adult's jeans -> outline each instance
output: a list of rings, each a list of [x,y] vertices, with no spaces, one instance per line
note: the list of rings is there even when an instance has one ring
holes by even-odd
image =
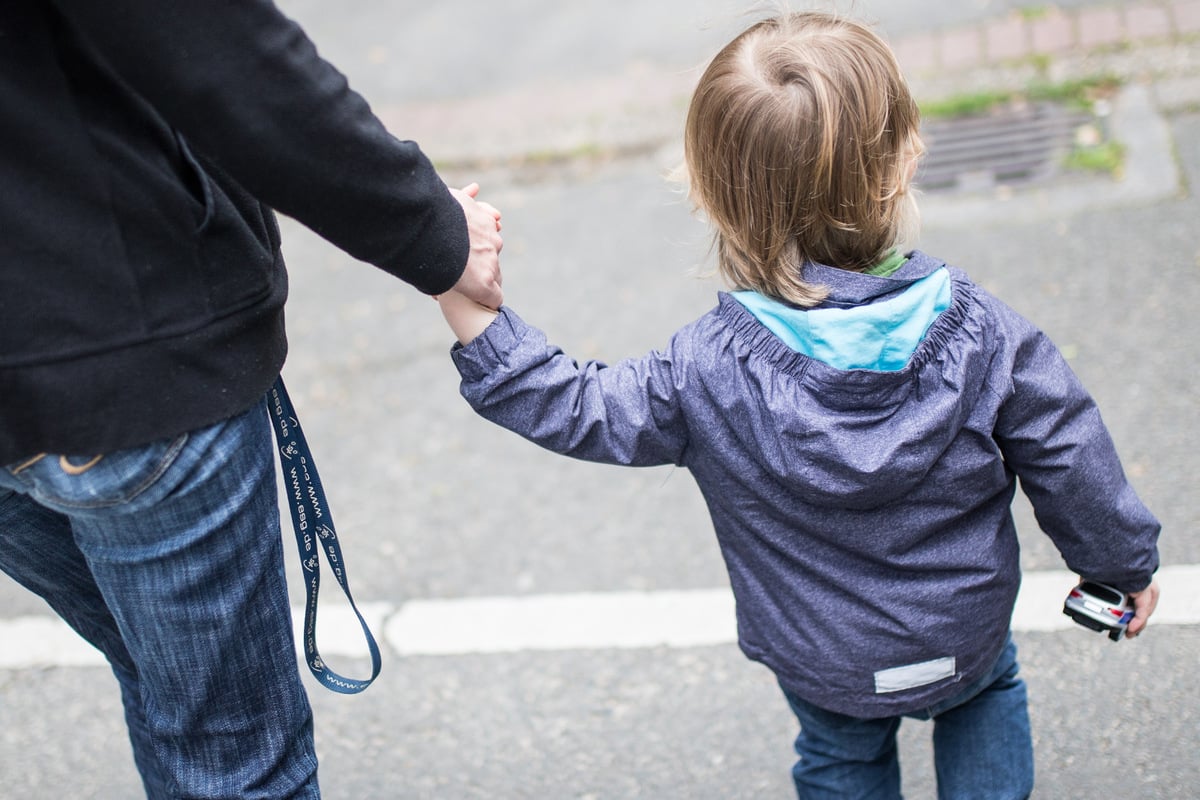
[[[939,800],[1020,800],[1031,795],[1034,778],[1034,762],[1025,683],[1019,678],[1015,644],[1010,638],[990,673],[963,691],[933,707],[898,716],[875,719],[860,719],[824,710],[804,701],[783,686],[784,693],[802,728],[794,746],[800,758],[792,770],[800,800],[895,800],[901,797],[900,774],[896,737],[903,716],[934,721],[933,741]]]
[[[0,568],[46,601],[61,617],[106,656],[119,683],[136,764],[149,798],[319,798],[311,712],[297,666],[280,533],[272,434],[264,403],[240,415],[209,427],[143,446],[96,456],[44,454],[0,470]]]

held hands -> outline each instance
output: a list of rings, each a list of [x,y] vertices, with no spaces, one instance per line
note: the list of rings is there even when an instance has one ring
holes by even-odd
[[[499,253],[502,248],[500,212],[489,203],[476,200],[480,186],[473,182],[461,190],[450,188],[451,193],[462,204],[467,220],[471,246],[466,269],[459,281],[452,290],[436,297],[447,322],[460,342],[465,345],[482,333],[497,316],[497,310],[503,302],[502,279],[499,263]]]
[[[1147,624],[1149,619],[1156,607],[1159,596],[1159,587],[1156,580],[1152,580],[1149,586],[1140,592],[1130,594],[1129,596],[1133,603],[1135,613],[1134,618],[1130,622],[1126,631],[1127,638],[1133,638],[1140,634]]]
[[[450,192],[462,206],[466,217],[470,242],[470,250],[465,270],[453,290],[478,303],[491,308],[499,308],[503,301],[502,280],[499,262],[499,254],[503,246],[499,211],[488,203],[476,200],[480,185],[473,183],[460,190],[451,188]]]

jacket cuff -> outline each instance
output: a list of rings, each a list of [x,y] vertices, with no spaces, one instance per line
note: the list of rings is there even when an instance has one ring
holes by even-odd
[[[528,329],[528,325],[514,312],[506,306],[501,306],[498,315],[481,334],[466,345],[456,342],[451,349],[451,357],[463,380],[469,382],[481,381],[506,364],[509,356],[519,345]]]

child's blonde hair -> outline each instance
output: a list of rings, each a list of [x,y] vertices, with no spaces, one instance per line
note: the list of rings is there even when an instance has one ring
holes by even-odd
[[[919,114],[892,52],[878,36],[860,23],[819,12],[797,12],[756,23],[724,47],[709,64],[693,95],[685,129],[685,164],[690,197],[715,227],[719,270],[738,289],[750,289],[806,308],[825,299],[826,289],[805,282],[801,267],[807,260],[860,272],[878,263],[901,239],[915,209],[910,190],[911,166],[923,150],[918,132]]]

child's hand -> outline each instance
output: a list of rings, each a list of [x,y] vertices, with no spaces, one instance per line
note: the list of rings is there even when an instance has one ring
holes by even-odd
[[[1126,631],[1127,638],[1135,638],[1146,626],[1149,619],[1156,607],[1159,595],[1159,587],[1156,580],[1152,580],[1151,584],[1145,589],[1137,593],[1131,593],[1129,596],[1133,603],[1135,614]]]
[[[446,320],[461,344],[467,344],[483,332],[497,316],[498,312],[479,303],[456,290],[452,290],[436,297]]]

